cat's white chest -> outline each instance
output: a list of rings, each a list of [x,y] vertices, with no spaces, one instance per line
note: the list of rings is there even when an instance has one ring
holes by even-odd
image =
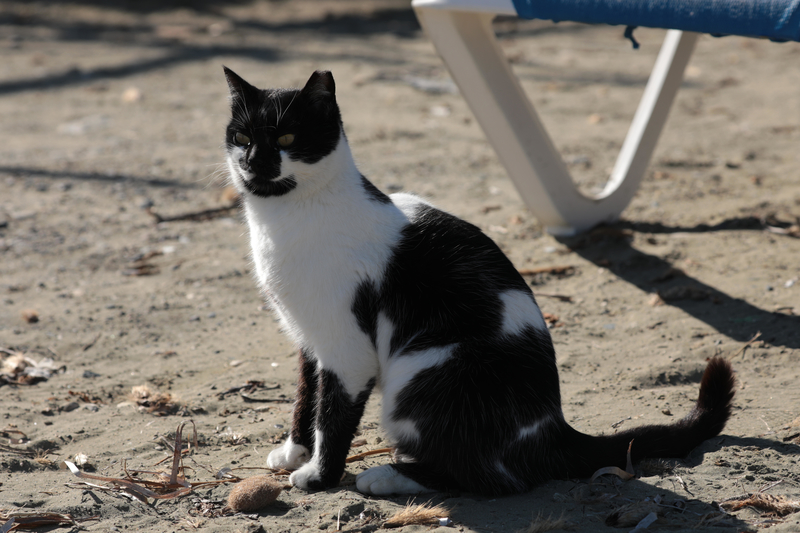
[[[340,201],[306,206],[302,212],[288,201],[279,207],[273,201],[248,200],[247,216],[257,279],[289,333],[299,344],[316,346],[345,344],[354,333],[362,336],[352,312],[353,298],[358,285],[368,279],[379,282],[407,217],[393,204],[378,205],[357,195],[343,195]]]

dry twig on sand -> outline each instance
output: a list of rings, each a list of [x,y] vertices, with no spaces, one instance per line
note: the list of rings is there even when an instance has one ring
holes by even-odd
[[[386,453],[391,453],[395,450],[390,447],[377,449],[365,451],[352,456],[346,458],[346,463],[350,463],[361,460],[368,456],[381,454]]]
[[[177,427],[173,451],[173,463],[171,471],[168,475],[163,472],[136,470],[128,470],[124,462],[122,467],[127,477],[121,478],[114,478],[83,473],[71,462],[65,461],[66,465],[75,476],[84,480],[100,481],[108,485],[102,485],[85,481],[75,484],[67,485],[81,488],[90,487],[95,489],[120,493],[128,497],[137,499],[145,503],[149,503],[150,499],[171,499],[186,495],[196,488],[240,481],[238,477],[232,476],[228,478],[201,482],[189,482],[182,474],[182,431],[186,423],[183,422]],[[141,479],[134,477],[141,474],[150,474],[160,479],[154,480]],[[195,427],[194,436],[194,442],[196,447],[197,440]]]
[[[56,526],[65,525],[74,526],[78,525],[76,521],[71,515],[52,512],[33,512],[11,511],[0,511],[0,521],[4,521],[0,526],[0,532],[4,533],[21,529],[33,529],[41,527]],[[91,520],[96,518],[88,518],[87,520]]]

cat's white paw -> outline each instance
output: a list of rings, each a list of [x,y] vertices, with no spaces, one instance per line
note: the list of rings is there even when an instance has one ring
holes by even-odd
[[[267,464],[269,468],[289,470],[297,470],[311,459],[310,451],[303,445],[293,443],[289,438],[282,446],[274,450],[268,455]]]
[[[318,490],[321,488],[322,482],[318,467],[315,463],[307,463],[290,475],[289,480],[292,485],[305,490]]]
[[[414,494],[426,492],[432,492],[432,490],[403,475],[389,465],[381,465],[383,466],[373,467],[359,474],[356,478],[356,485],[358,490],[363,493],[371,495],[382,496],[393,494]]]

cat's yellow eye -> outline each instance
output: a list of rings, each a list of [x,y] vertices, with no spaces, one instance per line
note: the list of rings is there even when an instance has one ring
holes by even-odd
[[[283,147],[286,147],[292,144],[294,140],[294,135],[292,134],[287,134],[280,136],[278,139],[278,144]]]
[[[240,145],[245,146],[250,144],[251,140],[248,136],[240,132],[237,132],[234,137],[236,144]]]

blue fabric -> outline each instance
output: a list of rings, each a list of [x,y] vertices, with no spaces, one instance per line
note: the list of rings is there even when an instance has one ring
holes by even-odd
[[[780,41],[800,41],[800,0],[513,0],[519,17],[566,21],[674,29],[719,35],[736,35],[765,38]]]

